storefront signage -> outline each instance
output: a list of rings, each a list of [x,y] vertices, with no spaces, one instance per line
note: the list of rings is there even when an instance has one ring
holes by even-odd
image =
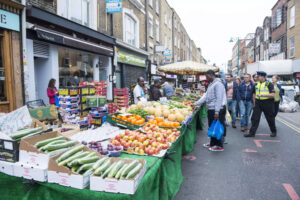
[[[144,67],[146,67],[146,60],[144,58],[136,56],[137,55],[133,55],[119,50],[117,53],[117,58],[118,62],[130,64],[139,66]]]
[[[278,54],[280,51],[280,43],[270,43],[269,46],[269,53],[272,54]]]
[[[106,0],[106,12],[109,13],[113,13],[122,12],[122,0]]]
[[[0,10],[0,27],[16,31],[20,31],[20,26],[19,15],[5,11],[1,9]]]
[[[41,39],[57,43],[62,44],[64,44],[64,38],[62,36],[56,35],[51,33],[38,30],[35,32],[37,32],[37,36],[40,40]]]

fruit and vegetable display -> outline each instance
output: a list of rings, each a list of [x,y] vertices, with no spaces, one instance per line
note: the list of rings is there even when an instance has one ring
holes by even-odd
[[[15,140],[19,140],[25,137],[27,137],[35,134],[43,130],[43,128],[42,127],[39,127],[35,128],[27,128],[19,130],[18,131],[11,134],[10,137]]]
[[[114,115],[111,117],[115,118],[120,119],[119,123],[123,123],[122,121],[128,122],[132,124],[139,125],[143,125],[145,123],[145,119],[138,115]]]
[[[91,149],[95,151],[96,151],[102,155],[107,156],[116,157],[120,156],[121,151],[122,153],[123,147],[119,145],[120,146],[114,146],[111,144],[107,144],[105,145],[101,142],[95,142],[95,141],[87,143],[87,142],[84,141],[81,143],[87,146]]]
[[[138,174],[139,174],[143,166],[143,164],[137,160],[129,160],[131,161],[126,163],[124,159],[117,160],[113,160],[107,157],[104,157],[98,161],[93,165],[92,169],[95,170],[93,175],[96,176],[100,176],[104,179],[107,178],[124,179],[132,179]]]
[[[145,119],[147,118],[148,115],[149,117],[149,113],[147,111],[140,108],[135,108],[137,109],[133,109],[128,112],[129,113],[135,115],[140,116]]]
[[[160,128],[156,125],[152,124],[146,124],[141,130],[129,131],[131,130],[126,130],[119,135],[116,136],[110,140],[111,144],[115,146],[122,146],[125,152],[132,154],[136,154],[143,155],[147,154],[150,155],[158,155],[162,151],[163,155],[167,149],[171,146],[171,143],[175,142],[180,135],[180,131],[176,129],[164,129]]]

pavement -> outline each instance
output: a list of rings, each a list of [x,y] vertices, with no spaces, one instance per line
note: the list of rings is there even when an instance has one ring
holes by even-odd
[[[184,180],[175,200],[300,200],[300,116],[300,112],[297,113],[279,113],[276,119],[276,124],[279,135],[275,138],[270,137],[270,130],[264,117],[263,116],[255,138],[244,138],[239,126],[235,129],[229,127],[227,133],[228,144],[224,144],[225,152],[211,152],[201,146],[208,141],[206,134],[206,129],[198,132],[197,141],[193,152],[182,158],[182,168]]]

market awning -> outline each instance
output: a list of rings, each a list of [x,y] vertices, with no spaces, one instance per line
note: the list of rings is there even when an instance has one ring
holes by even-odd
[[[179,62],[166,65],[162,66],[159,67],[158,70],[167,73],[181,75],[198,75],[203,74],[209,70],[219,71],[219,68],[214,66],[210,66],[202,63],[199,63],[191,61],[186,61],[182,62]]]

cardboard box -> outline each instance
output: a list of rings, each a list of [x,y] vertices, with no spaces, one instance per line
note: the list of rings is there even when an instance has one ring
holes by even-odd
[[[134,194],[138,187],[146,171],[146,162],[143,158],[138,160],[143,164],[143,166],[139,174],[135,175],[137,176],[132,179],[128,180],[121,180],[123,179],[118,180],[114,178],[107,178],[103,179],[102,177],[96,176],[91,176],[90,181],[90,190],[97,191],[101,191],[114,193],[133,194]],[[127,163],[132,162],[132,159],[122,159]],[[122,158],[113,158],[116,162]]]
[[[58,166],[58,164],[55,160],[61,155],[57,155],[57,156],[51,158],[49,162],[48,171],[48,182],[51,183],[56,183],[60,185],[71,187],[79,189],[83,189],[87,187],[89,185],[90,181],[90,177],[89,175],[85,176],[82,175],[74,172],[71,172],[68,167],[62,166]],[[87,147],[84,147],[84,151],[95,152]],[[98,153],[95,154],[101,158],[104,157]]]
[[[44,140],[60,136],[62,135],[57,132],[49,132],[41,135],[32,136],[32,137],[24,139],[21,140],[20,147],[20,153],[19,162],[25,164],[32,166],[35,166],[47,169],[50,157],[50,155],[38,150],[34,145],[38,142]],[[72,141],[68,138],[65,139],[70,141]]]
[[[47,168],[40,167],[27,165],[19,162],[14,164],[14,176],[18,177],[22,177],[26,179],[39,181],[42,182],[46,182],[47,180]]]
[[[0,161],[0,172],[3,173],[7,174],[8,175],[14,176],[14,167],[15,163],[11,163],[3,161]]]

